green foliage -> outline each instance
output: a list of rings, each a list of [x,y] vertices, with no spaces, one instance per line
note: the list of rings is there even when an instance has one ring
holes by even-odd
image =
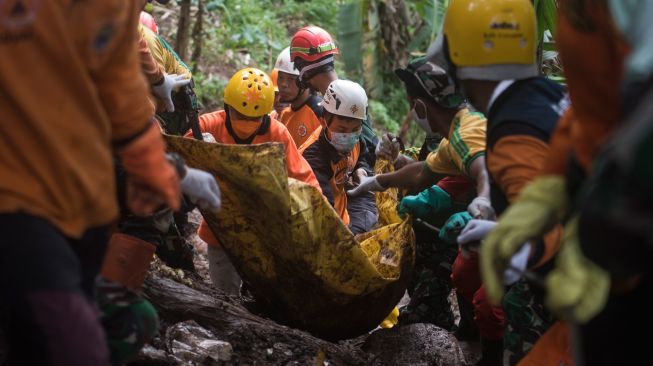
[[[448,6],[449,0],[420,0],[412,3],[413,12],[417,13],[422,21],[419,27],[415,29],[413,39],[409,45],[409,51],[413,52],[414,51],[423,52],[439,33],[441,31]]]
[[[193,76],[194,81],[196,86],[195,89],[201,109],[205,112],[223,108],[223,93],[227,83],[227,80],[212,74],[206,75],[200,72],[196,72]]]
[[[381,99],[371,99],[369,103],[370,108],[369,112],[373,120],[375,129],[379,132],[389,132],[395,134],[398,132],[409,108],[404,87],[402,83],[397,81],[391,80],[388,90],[388,94]]]
[[[206,45],[216,47],[219,54],[227,51],[248,53],[251,57],[251,65],[267,70],[272,68],[278,54],[281,50],[289,45],[292,34],[300,27],[311,24],[319,25],[330,31],[334,31],[336,27],[335,16],[337,9],[336,3],[293,0],[212,0],[207,3],[206,9],[210,12],[219,12],[221,16],[220,23],[211,28],[211,38],[216,41]]]

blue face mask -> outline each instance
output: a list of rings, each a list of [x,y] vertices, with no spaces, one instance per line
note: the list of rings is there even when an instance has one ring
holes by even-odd
[[[361,131],[352,133],[345,133],[331,132],[331,138],[330,142],[335,149],[341,154],[349,154],[358,142],[359,142]]]

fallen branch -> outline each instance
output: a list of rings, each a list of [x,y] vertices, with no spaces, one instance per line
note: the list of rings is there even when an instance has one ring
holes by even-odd
[[[155,306],[164,320],[169,323],[193,320],[218,336],[220,340],[230,342],[233,348],[235,364],[283,364],[292,361],[302,364],[323,364],[322,359],[332,365],[361,365],[366,363],[366,354],[353,346],[343,343],[337,344],[328,342],[301,331],[283,326],[273,321],[256,316],[237,303],[224,295],[206,294],[170,279],[154,275],[147,278],[144,287],[144,294]]]

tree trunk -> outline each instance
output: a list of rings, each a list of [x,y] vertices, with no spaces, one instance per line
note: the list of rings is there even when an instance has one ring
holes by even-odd
[[[203,43],[202,40],[203,36],[204,8],[204,0],[198,0],[198,8],[195,23],[193,27],[192,35],[193,43],[194,48],[191,60],[192,64],[192,72],[195,73],[198,71],[199,64],[199,60],[201,56]]]
[[[411,110],[409,110],[402,123],[399,131],[398,136],[402,141],[405,141],[408,131],[413,120]]]
[[[180,12],[178,24],[177,33],[176,45],[175,50],[179,56],[182,60],[187,61],[187,54],[190,36],[190,18],[191,0],[181,0],[180,8]]]
[[[229,342],[232,346],[236,364],[287,364],[293,361],[299,364],[321,364],[315,360],[325,360],[334,365],[361,365],[366,363],[366,355],[358,348],[345,342],[337,344],[328,342],[301,331],[284,326],[253,314],[232,299],[223,294],[199,284],[198,289],[191,288],[167,278],[149,275],[142,290],[145,296],[154,305],[166,324],[171,324],[182,321],[193,320],[216,335],[220,340]],[[291,350],[291,352],[278,352],[278,348]]]

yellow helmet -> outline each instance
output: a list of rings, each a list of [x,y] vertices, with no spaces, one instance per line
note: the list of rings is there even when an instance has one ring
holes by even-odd
[[[535,12],[530,0],[452,0],[446,13],[443,31],[447,41],[449,58],[456,67],[459,78],[471,78],[488,79],[523,78],[537,75],[536,60],[537,41]]]
[[[245,68],[235,73],[229,81],[224,91],[224,103],[230,106],[243,115],[249,117],[260,117],[269,113],[272,111],[274,102],[274,88],[271,78],[264,72],[255,68]]]

